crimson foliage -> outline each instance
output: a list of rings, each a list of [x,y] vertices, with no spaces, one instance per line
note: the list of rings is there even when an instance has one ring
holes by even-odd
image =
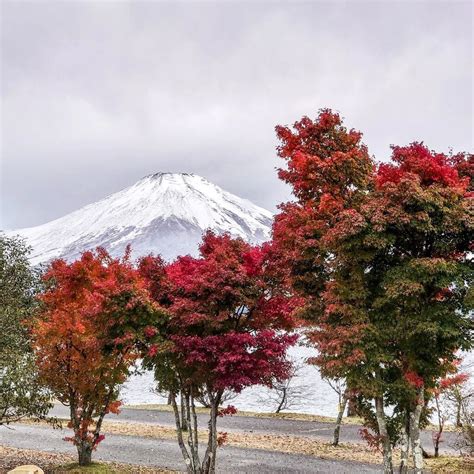
[[[159,388],[169,391],[176,406],[175,396],[179,394],[188,414],[180,421],[176,405],[177,427],[195,430],[185,418],[192,419],[195,398],[207,399],[211,408],[209,441],[203,461],[198,460],[197,439],[191,436],[187,452],[181,437],[177,436],[190,472],[209,472],[214,470],[216,448],[219,443],[216,430],[216,416],[227,392],[239,392],[246,387],[257,384],[271,385],[276,380],[281,380],[288,376],[290,365],[286,358],[286,349],[296,341],[296,336],[288,333],[296,325],[292,315],[298,301],[290,296],[284,275],[272,259],[273,250],[270,245],[254,247],[240,239],[235,239],[227,235],[219,236],[207,231],[200,247],[200,258],[185,256],[168,265],[159,258],[150,256],[141,260],[139,268],[149,283],[149,288],[155,300],[169,311],[170,319],[166,327],[149,329],[149,346],[145,359],[145,365],[154,369]],[[155,343],[156,338],[168,340],[165,344]]]

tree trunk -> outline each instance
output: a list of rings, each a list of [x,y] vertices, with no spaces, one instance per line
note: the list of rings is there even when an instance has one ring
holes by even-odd
[[[383,401],[383,397],[376,397],[375,400],[377,421],[380,435],[382,439],[383,445],[383,470],[384,474],[393,474],[393,470],[392,451],[391,444],[386,424],[385,418]]]
[[[288,397],[287,388],[285,387],[282,388],[282,393],[280,403],[279,403],[277,408],[275,411],[275,413],[280,413],[286,405],[286,401]]]
[[[334,430],[333,443],[334,446],[338,446],[339,443],[340,431],[341,426],[344,413],[348,401],[348,397],[344,393],[341,400],[341,401],[339,405],[339,409],[336,421],[336,425]]]
[[[193,392],[191,387],[190,392],[186,393],[185,397],[186,419],[186,423],[188,434],[188,441],[187,443],[190,450],[194,468],[196,472],[201,472],[201,463],[199,458],[198,447],[197,418],[192,426],[191,421],[191,416],[195,414],[191,412],[191,403],[193,406],[193,410],[195,413],[194,405]],[[194,426],[197,428],[195,433]]]
[[[215,403],[211,403],[211,411],[209,423],[209,428],[208,451],[208,458],[205,466],[204,467],[204,474],[214,474],[215,472],[216,455],[217,447],[217,412],[218,408]]]
[[[357,403],[354,397],[350,397],[348,401],[348,409],[347,416],[349,417],[353,417],[357,416]]]
[[[182,431],[187,431],[188,427],[187,428],[186,417],[185,397],[185,395],[182,390],[180,393],[181,418],[181,427]]]
[[[178,442],[184,460],[186,465],[187,473],[190,474],[194,474],[197,472],[190,456],[188,452],[184,443],[182,425],[182,421],[180,418],[180,407],[178,407],[175,394],[173,392],[170,396],[174,414],[175,418],[175,422]]]
[[[282,397],[280,402],[277,408],[275,413],[280,413],[283,408],[285,405],[287,398],[287,389],[288,388],[284,387],[282,389]]]
[[[460,403],[457,407],[456,412],[456,427],[461,428],[462,428],[462,415],[461,417],[462,409],[461,405]]]
[[[423,453],[420,436],[420,430],[419,426],[422,409],[424,405],[424,388],[422,387],[417,390],[416,408],[410,412],[410,436],[412,447],[412,452],[414,468],[414,474],[421,474],[423,469],[424,460],[423,459]]]
[[[208,444],[206,451],[205,457],[203,463],[203,474],[215,474],[216,459],[217,445],[217,420],[218,408],[222,397],[222,393],[219,393],[215,396],[209,397],[211,405],[210,417],[208,427],[209,427]]]
[[[91,446],[84,444],[80,444],[82,445],[77,446],[78,454],[78,461],[80,466],[86,466],[91,464],[92,460],[92,450]]]
[[[198,421],[193,393],[192,391],[191,394],[191,412],[193,424],[192,425],[193,439],[193,443],[195,451],[195,461],[198,465],[202,465],[201,464],[199,457],[199,451],[198,428]]]
[[[408,413],[407,416],[407,420],[405,425],[402,430],[401,437],[400,447],[401,451],[401,457],[400,468],[399,470],[400,474],[407,474],[408,472],[409,449],[410,445],[409,429]]]
[[[455,394],[456,406],[456,427],[461,428],[462,426],[462,408],[463,402],[462,395],[459,390],[456,390]]]
[[[438,431],[437,433],[433,435],[434,447],[434,457],[439,457],[439,448],[442,437],[442,435],[444,427],[444,418],[441,412],[441,410],[439,400],[439,396],[435,395],[434,399],[437,413],[438,421]]]

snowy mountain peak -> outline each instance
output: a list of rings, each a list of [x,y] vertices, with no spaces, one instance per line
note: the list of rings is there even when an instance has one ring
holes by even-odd
[[[176,178],[176,179],[188,177],[192,177],[197,176],[193,173],[189,173],[167,172],[156,172],[158,173],[153,173],[146,176],[141,179],[144,180],[142,179],[152,178],[156,179],[163,178]],[[205,178],[201,178],[201,179],[206,181]]]
[[[227,232],[254,243],[259,243],[269,238],[272,216],[270,212],[232,194],[215,185],[204,178],[194,174],[161,172],[146,176],[131,186],[58,219],[36,227],[7,232],[8,236],[16,234],[24,236],[33,249],[32,263],[46,262],[56,257],[75,259],[82,251],[102,245],[114,255],[122,254],[127,244],[131,243],[134,257],[152,252],[159,253],[166,259],[171,259],[181,254],[195,254],[203,231],[210,229],[220,233]]]

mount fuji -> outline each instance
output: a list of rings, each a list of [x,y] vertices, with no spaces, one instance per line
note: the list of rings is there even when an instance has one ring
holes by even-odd
[[[122,255],[127,245],[131,244],[133,258],[151,253],[161,254],[167,260],[186,254],[195,255],[203,232],[208,229],[221,233],[227,232],[236,237],[240,237],[252,243],[260,243],[270,238],[272,213],[228,192],[197,175],[182,173],[157,173],[143,178],[131,186],[58,219],[35,227],[6,231],[8,236],[19,235],[32,247],[31,262],[36,265],[60,257],[70,261],[78,257],[83,251],[103,245],[114,257]]]

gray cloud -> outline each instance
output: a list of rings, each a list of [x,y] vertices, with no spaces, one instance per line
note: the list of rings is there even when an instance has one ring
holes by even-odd
[[[36,225],[57,217],[133,183],[142,176],[156,171],[185,171],[199,173],[228,190],[270,209],[290,196],[287,188],[278,182],[274,169],[278,164],[274,125],[292,123],[304,114],[314,116],[320,107],[331,107],[343,113],[349,126],[362,130],[371,152],[380,160],[389,158],[389,143],[404,144],[417,139],[438,150],[473,150],[472,2],[454,2],[262,2],[168,3],[156,2],[3,2],[1,23],[2,111],[1,229]]]

